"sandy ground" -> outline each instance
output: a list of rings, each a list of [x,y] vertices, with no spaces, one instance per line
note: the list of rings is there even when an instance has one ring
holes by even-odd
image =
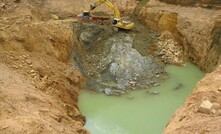
[[[63,72],[68,67],[64,64],[55,59],[46,56],[42,57],[43,55],[38,56],[32,53],[1,52],[0,57],[0,100],[0,129],[1,133],[14,133],[18,134],[29,133],[72,133],[86,133],[82,126],[84,122],[84,118],[77,109],[76,104],[77,94],[79,86],[78,87],[79,80],[73,81],[75,86],[72,86],[71,92],[67,90],[67,87],[72,85],[68,82],[67,78],[71,79],[71,77],[65,76]],[[79,74],[75,71],[75,75]]]

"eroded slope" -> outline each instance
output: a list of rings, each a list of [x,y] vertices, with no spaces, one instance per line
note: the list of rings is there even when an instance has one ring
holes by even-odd
[[[83,127],[85,119],[80,113],[77,106],[77,98],[83,82],[83,78],[81,73],[76,68],[73,61],[70,58],[71,53],[77,45],[77,40],[74,34],[74,28],[71,21],[54,21],[52,15],[43,5],[38,5],[40,1],[8,1],[1,1],[0,18],[0,57],[1,67],[0,71],[1,75],[1,110],[0,115],[1,121],[0,126],[1,132],[6,133],[87,133]]]

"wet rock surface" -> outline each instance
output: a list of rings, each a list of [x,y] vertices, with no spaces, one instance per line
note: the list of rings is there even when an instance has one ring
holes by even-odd
[[[109,76],[105,76],[105,73],[110,74],[115,80],[117,84],[117,89],[121,89],[123,90],[130,86],[139,86],[143,84],[146,85],[150,84],[153,79],[154,79],[155,75],[163,72],[163,69],[149,56],[142,56],[137,50],[132,48],[133,44],[133,38],[129,36],[131,35],[126,34],[122,34],[122,35],[113,38],[107,41],[108,42],[104,45],[111,45],[110,55],[109,53],[107,60],[111,61],[107,67],[107,72],[104,72],[104,76],[107,77]]]
[[[83,60],[79,60],[79,66],[89,78],[88,81],[87,88],[100,92],[103,92],[107,95],[119,95],[124,94],[136,89],[140,89],[146,87],[158,86],[160,81],[165,74],[164,73],[163,65],[156,61],[149,53],[149,50],[145,56],[141,55],[141,54],[138,50],[134,49],[135,45],[140,45],[137,38],[134,37],[138,36],[130,31],[121,31],[117,33],[112,31],[111,27],[105,28],[102,26],[97,26],[93,24],[75,24],[79,28],[78,33],[78,38],[81,43],[80,49],[87,52],[87,54]],[[77,59],[81,59],[82,54],[78,53],[75,57]],[[142,42],[144,44],[148,42]]]

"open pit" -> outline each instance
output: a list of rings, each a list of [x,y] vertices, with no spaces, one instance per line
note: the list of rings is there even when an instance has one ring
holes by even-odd
[[[203,1],[199,0],[178,1],[162,0],[125,0],[118,2],[112,1],[124,16],[129,16],[135,24],[134,30],[114,32],[111,25],[99,25],[95,23],[80,23],[74,21],[75,16],[85,10],[87,10],[92,1],[87,0],[77,1],[66,0],[62,1],[54,0],[1,0],[0,5],[0,127],[0,133],[78,133],[82,134],[90,132],[83,127],[87,120],[79,110],[78,101],[80,91],[86,89],[86,94],[90,92],[106,98],[124,99],[131,103],[144,94],[148,96],[151,101],[168,93],[162,87],[165,81],[170,80],[171,72],[164,68],[175,65],[183,67],[189,62],[198,66],[207,75],[199,81],[194,90],[194,84],[188,88],[188,93],[183,93],[182,88],[189,84],[181,84],[173,82],[171,89],[177,88],[176,96],[183,95],[177,104],[164,121],[159,129],[164,133],[220,133],[221,97],[220,71],[221,37],[221,20],[220,1],[216,0]],[[101,6],[94,12],[113,15],[105,6]],[[209,109],[201,108],[205,101],[214,108]],[[198,69],[196,76],[198,81],[203,76]],[[135,114],[139,114],[138,108],[130,108]],[[165,100],[151,103],[156,103],[160,104],[165,101],[175,102],[165,98]],[[145,119],[144,115],[137,119]],[[186,72],[184,67],[180,72]],[[156,88],[162,88],[159,92]],[[175,112],[180,105],[181,107]],[[144,133],[148,131],[140,131]],[[190,75],[188,77],[195,77]]]

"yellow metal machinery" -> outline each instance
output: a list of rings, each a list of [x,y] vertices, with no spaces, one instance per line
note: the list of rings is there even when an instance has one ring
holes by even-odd
[[[106,4],[114,13],[114,19],[112,23],[113,25],[114,30],[118,30],[118,28],[123,29],[132,29],[134,27],[134,23],[130,21],[125,21],[121,19],[120,13],[114,6],[110,1],[106,0],[99,0],[93,4],[91,4],[90,9],[92,10],[96,8],[98,6],[102,4]]]

